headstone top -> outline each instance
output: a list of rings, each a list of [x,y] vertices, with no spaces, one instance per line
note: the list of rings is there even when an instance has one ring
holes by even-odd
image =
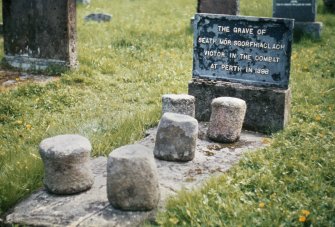
[[[239,98],[229,97],[219,97],[212,100],[212,106],[240,106],[245,105],[245,101]]]
[[[288,18],[295,19],[296,22],[315,22],[317,9],[317,5],[315,0],[273,0],[273,17],[284,18]]]
[[[235,15],[239,14],[239,0],[198,0],[197,12],[200,13],[205,13],[220,14],[224,14]]]
[[[271,18],[262,18],[241,16],[210,14],[196,14],[194,25],[194,45],[193,68],[193,78],[202,78],[255,85],[256,86],[266,86],[282,88],[287,88],[289,83],[290,63],[293,23],[293,19]]]

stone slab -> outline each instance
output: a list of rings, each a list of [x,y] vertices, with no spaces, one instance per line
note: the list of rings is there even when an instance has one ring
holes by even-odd
[[[230,82],[236,82],[258,86],[288,88],[290,71],[290,63],[293,28],[293,19],[264,18],[211,14],[196,14],[194,22],[194,40],[193,63],[193,69],[192,74],[193,78],[206,78],[212,80],[218,80]]]
[[[240,4],[239,0],[198,0],[197,11],[199,13],[203,13],[222,14],[237,15],[239,14]]]
[[[317,4],[316,0],[273,0],[273,17],[282,18],[288,18],[295,19],[295,22],[315,22],[317,11]]]
[[[295,32],[302,33],[300,34],[305,34],[309,36],[314,39],[320,39],[323,27],[323,23],[321,22],[295,22]]]
[[[16,223],[21,225],[36,226],[107,226],[139,226],[146,219],[153,219],[157,210],[149,212],[124,212],[113,208],[108,202],[106,190],[106,167],[107,159],[104,157],[99,157],[92,160],[92,164],[95,181],[91,190],[71,196],[59,196],[48,194],[43,188],[37,191],[14,207],[8,214],[6,218],[7,224],[12,224]],[[200,123],[199,128],[199,137],[196,150],[195,157],[192,161],[185,163],[180,163],[156,160],[158,171],[161,195],[158,209],[162,209],[167,198],[174,195],[183,188],[191,190],[200,186],[210,177],[225,172],[232,166],[238,162],[244,152],[267,146],[263,143],[264,135],[245,131],[242,132],[241,138],[238,142],[230,144],[220,144],[209,141],[206,136],[207,127],[207,123]],[[157,127],[147,131],[147,137],[137,143],[144,145],[153,151],[155,140]]]
[[[289,89],[267,88],[248,86],[241,84],[217,81],[211,81],[198,79],[190,82],[188,86],[189,94],[194,96],[196,100],[195,106],[196,110],[196,119],[200,121],[207,121],[210,119],[211,111],[211,103],[214,98],[224,96],[235,97],[246,101],[247,106],[247,110],[244,121],[243,128],[264,133],[269,133],[276,132],[283,129],[288,123],[290,116],[291,90]]]
[[[14,67],[24,69],[44,69],[49,66],[74,67],[77,65],[76,50],[76,0],[61,0],[57,1],[51,0],[20,0],[16,1],[6,0],[2,0],[3,13],[4,35],[4,43],[5,61]]]

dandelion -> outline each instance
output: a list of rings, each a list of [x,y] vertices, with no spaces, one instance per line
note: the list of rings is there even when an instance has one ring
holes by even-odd
[[[306,222],[306,217],[304,216],[300,216],[299,218],[299,222]]]
[[[259,208],[264,208],[265,207],[265,203],[264,202],[260,202],[259,204]]]
[[[19,77],[14,80],[19,81],[20,81],[20,78]]]
[[[319,115],[318,114],[315,118],[316,121],[320,121],[321,120],[321,116]]]
[[[30,130],[32,127],[32,125],[31,124],[27,124],[26,127],[26,129]]]
[[[302,210],[302,214],[306,217],[308,217],[310,215],[310,211],[306,210]]]

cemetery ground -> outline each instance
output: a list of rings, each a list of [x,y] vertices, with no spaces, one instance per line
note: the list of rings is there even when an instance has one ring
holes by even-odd
[[[119,146],[131,143],[142,138],[146,129],[157,124],[161,114],[161,95],[169,93],[187,93],[187,83],[191,79],[193,34],[190,28],[190,18],[195,13],[196,2],[192,0],[150,1],[115,0],[111,5],[108,0],[94,0],[87,6],[79,6],[77,10],[78,54],[80,66],[78,70],[57,74],[58,79],[46,84],[33,82],[21,83],[1,90],[0,101],[0,217],[17,202],[42,186],[43,170],[42,162],[38,154],[38,145],[42,139],[59,134],[77,133],[87,137],[92,143],[94,156],[106,155]],[[316,42],[305,36],[293,44],[290,84],[292,91],[291,121],[285,130],[272,135],[263,142],[271,146],[248,154],[237,165],[221,176],[211,180],[201,189],[191,192],[182,192],[168,202],[166,210],[158,215],[157,224],[168,226],[178,225],[195,226],[239,226],[280,226],[335,226],[335,145],[334,136],[335,116],[334,112],[335,104],[335,16],[324,12],[322,1],[318,1],[318,20],[324,23],[322,39]],[[271,16],[272,2],[265,0],[241,0],[241,15]],[[113,14],[113,20],[108,23],[84,22],[83,16],[96,11]]]

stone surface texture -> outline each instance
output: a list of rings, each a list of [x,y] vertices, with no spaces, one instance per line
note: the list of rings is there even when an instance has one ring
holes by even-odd
[[[44,185],[49,192],[57,194],[72,194],[84,191],[91,188],[94,179],[91,171],[90,160],[90,152],[92,148],[89,140],[82,136],[78,135],[72,135],[61,135],[45,139],[41,142],[39,148],[40,154],[44,164]]]
[[[168,161],[177,161],[181,162],[193,160],[195,151],[198,132],[198,123],[196,119],[192,117],[186,115],[173,113],[165,113],[162,117],[158,126],[158,129],[156,137],[156,141],[154,149],[154,154],[156,158]]]
[[[211,81],[198,79],[190,82],[188,87],[189,91],[189,94],[194,96],[196,100],[196,119],[199,121],[209,121],[211,114],[211,103],[214,98],[219,97],[226,96],[239,98],[246,101],[247,109],[243,127],[244,129],[256,131],[264,133],[269,133],[276,132],[283,129],[287,125],[290,116],[291,94],[291,89],[287,89],[265,88],[252,86],[248,86],[240,84],[216,81]]]
[[[107,22],[111,21],[112,17],[112,15],[104,13],[92,13],[88,15],[83,19],[87,22],[90,21],[103,22]]]
[[[323,0],[325,6],[327,10],[328,10],[333,13],[335,13],[335,0]]]
[[[314,39],[320,39],[323,27],[323,23],[321,22],[295,22],[295,31],[300,32],[309,36]]]
[[[50,66],[72,68],[77,66],[76,37],[76,0],[64,0],[60,1],[50,0],[18,0],[20,1],[2,0],[3,14],[4,38],[4,47],[5,59],[11,66],[25,70],[30,69],[45,69]]]
[[[238,15],[239,13],[240,8],[240,4],[239,0],[198,0],[197,11],[199,13],[204,13],[221,14]]]
[[[234,142],[239,139],[246,111],[246,104],[244,100],[238,98],[226,97],[220,97],[214,99],[211,104],[211,110],[212,110],[208,129],[207,134],[210,139],[219,142],[230,143]]]
[[[274,0],[273,3],[273,17],[284,18],[290,18],[295,19],[295,22],[314,22],[316,18],[317,10],[317,4],[316,0],[290,0],[292,1],[284,0]]]
[[[91,1],[89,0],[76,0],[76,3],[79,4],[86,4],[84,5],[90,4]]]
[[[84,227],[100,226],[104,227],[111,226],[140,226],[146,219],[153,220],[156,210],[145,212],[120,211],[112,207],[109,203],[106,191],[107,171],[107,159],[104,157],[99,157],[92,160],[92,169],[94,176],[94,184],[90,190],[70,196],[61,196],[50,194],[44,189],[38,190],[30,196],[15,206],[7,215],[5,220],[7,224],[14,224],[57,227],[64,226],[86,226]],[[260,134],[244,131],[242,133],[239,141],[231,144],[222,144],[211,141],[206,137],[207,123],[199,123],[199,136],[194,159],[189,162],[169,162],[156,159],[160,186],[161,196],[158,209],[162,209],[167,198],[174,195],[183,188],[187,190],[192,190],[200,187],[209,178],[225,172],[241,158],[244,152],[259,148],[266,146],[263,142],[264,136]],[[154,128],[147,131],[147,136],[142,140],[137,142],[153,150],[154,146],[157,128]],[[4,224],[0,222],[0,226]]]
[[[156,163],[152,152],[153,151],[142,145],[137,144],[133,145],[127,145],[116,149],[109,154],[107,168],[107,191],[108,199],[114,208],[123,210],[138,211],[144,211],[151,210],[157,207],[160,195]]]
[[[162,114],[169,112],[183,114],[193,117],[195,116],[195,99],[193,96],[185,94],[167,94],[162,96]]]

